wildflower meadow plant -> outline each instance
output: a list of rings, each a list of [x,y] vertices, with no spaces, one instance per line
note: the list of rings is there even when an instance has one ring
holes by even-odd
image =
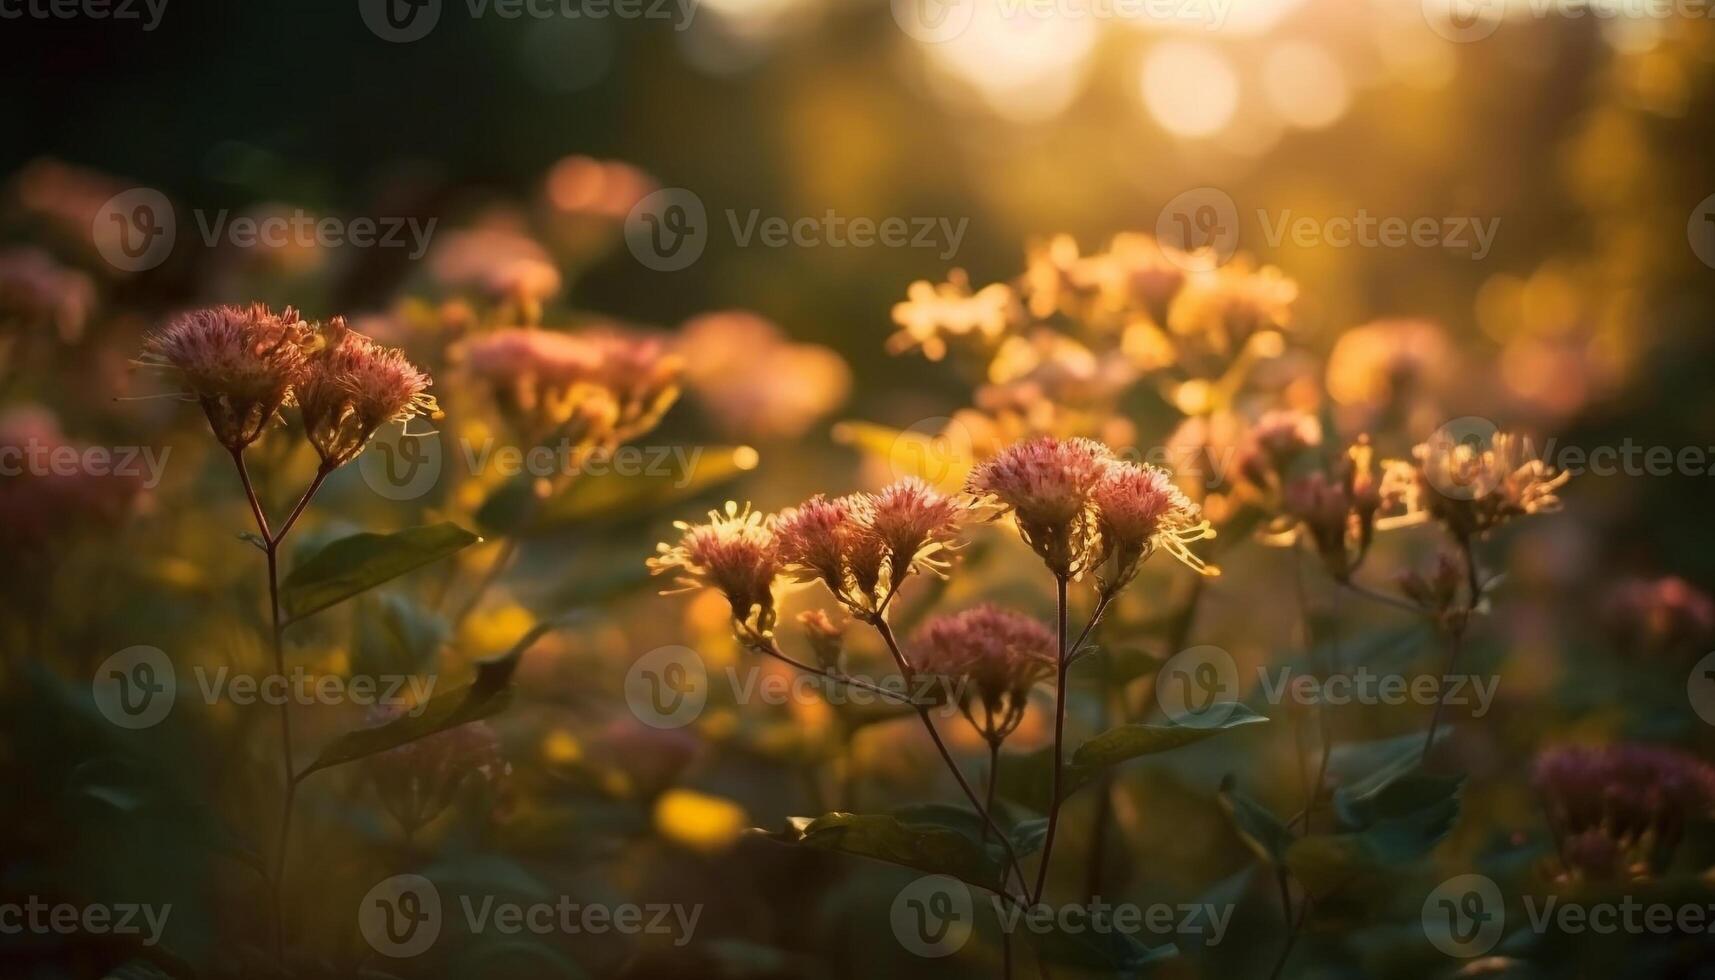
[[[310,615],[413,567],[444,557],[478,539],[452,524],[410,529],[390,536],[360,535],[333,543],[282,579],[282,548],[320,488],[336,470],[359,457],[381,426],[438,414],[430,379],[401,353],[350,330],[340,317],[321,324],[304,321],[294,308],[277,313],[257,304],[199,309],[176,318],[146,340],[144,362],[164,369],[184,387],[181,396],[200,404],[215,438],[230,456],[256,528],[244,537],[263,553],[266,565],[270,646],[275,677],[287,677],[285,631]],[[423,751],[407,744],[419,739],[459,737],[436,733],[459,720],[440,711],[428,714],[429,720],[397,719],[330,748],[307,767],[296,762],[291,703],[282,699],[278,712],[282,793],[267,880],[270,885],[274,948],[279,956],[286,942],[280,895],[290,849],[293,803],[302,780],[322,768],[385,752],[421,755]],[[296,407],[300,432],[320,457],[313,476],[283,518],[271,520],[246,462],[246,452],[273,428],[283,425],[282,410]],[[421,795],[444,796],[452,774],[434,776],[442,785],[427,791],[407,773],[405,787],[385,796],[414,799],[389,804],[410,834],[438,808]]]

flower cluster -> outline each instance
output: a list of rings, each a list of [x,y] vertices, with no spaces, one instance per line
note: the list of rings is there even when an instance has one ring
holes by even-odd
[[[1054,673],[1056,662],[1056,640],[1049,628],[1027,616],[991,605],[982,605],[959,613],[935,617],[926,623],[913,639],[918,669],[952,681],[965,717],[992,746],[1005,739],[1021,723],[1032,687]]]
[[[431,415],[438,411],[434,398],[426,393],[431,379],[407,360],[401,351],[380,345],[346,328],[342,318],[335,318],[325,327],[323,347],[309,356],[296,396],[307,436],[328,468],[340,466],[357,456],[380,426],[391,421],[405,422],[419,415]]]
[[[1259,364],[1282,355],[1298,292],[1297,285],[1272,267],[1259,267],[1242,257],[1219,266],[1210,255],[1185,253],[1139,233],[1115,236],[1106,250],[1083,255],[1071,236],[1057,235],[1028,249],[1025,270],[1015,280],[973,288],[963,272],[955,269],[946,283],[914,282],[892,313],[897,330],[886,343],[893,354],[919,348],[930,360],[941,360],[956,346],[986,360],[984,382],[974,401],[980,406],[996,402],[1030,423],[1020,435],[1040,433],[1113,437],[1100,427],[1114,418],[1119,399],[1141,380],[1155,379],[1167,399],[1191,415],[1214,410],[1241,388]]]
[[[677,573],[681,592],[710,586],[720,592],[729,602],[735,627],[747,640],[771,637],[776,623],[775,588],[784,568],[774,518],[729,501],[724,511],[710,511],[708,523],[674,522],[683,533],[678,545],[661,544],[647,563],[653,574]]]
[[[1482,447],[1443,433],[1414,448],[1412,467],[1390,467],[1382,490],[1398,523],[1425,518],[1440,522],[1457,541],[1468,541],[1520,516],[1557,511],[1561,505],[1556,492],[1570,477],[1532,455],[1526,439],[1514,433],[1500,432]]]
[[[537,442],[564,435],[589,448],[613,447],[654,427],[677,397],[681,363],[660,339],[604,330],[572,334],[546,329],[506,328],[471,337],[454,350],[455,361],[488,390],[505,419],[525,438]]]
[[[709,524],[676,524],[684,532],[678,545],[661,544],[649,565],[657,573],[675,570],[686,587],[714,586],[729,600],[736,623],[747,636],[769,637],[775,624],[774,591],[776,579],[788,573],[807,581],[819,581],[853,614],[870,621],[880,617],[904,580],[914,572],[943,572],[963,514],[959,503],[916,479],[905,479],[874,493],[859,493],[832,500],[819,495],[778,515],[765,515],[729,502],[725,512],[711,512]]]
[[[1213,574],[1217,571],[1189,550],[1189,543],[1214,536],[1214,530],[1162,469],[1117,459],[1105,445],[1089,439],[1042,436],[1012,445],[977,466],[969,476],[965,490],[995,516],[1011,516],[1023,538],[1058,578],[1078,578],[1112,558],[1115,572],[1103,587],[1116,592],[1134,577],[1141,562],[1160,546],[1200,573]]]
[[[1337,581],[1347,582],[1367,555],[1377,524],[1377,515],[1383,503],[1382,481],[1377,475],[1369,442],[1361,436],[1327,472],[1319,470],[1288,480],[1282,496],[1282,511],[1309,539],[1329,574]]]
[[[175,369],[205,413],[219,442],[236,454],[259,438],[285,405],[296,403],[302,411],[306,434],[330,470],[355,458],[382,424],[439,412],[433,397],[426,392],[431,380],[398,352],[347,329],[341,317],[320,326],[304,321],[292,307],[277,314],[259,303],[248,307],[224,306],[194,311],[176,319],[146,341],[144,361]]]
[[[1646,878],[1660,873],[1668,864],[1689,820],[1708,817],[1715,806],[1715,769],[1692,756],[1670,748],[1629,744],[1609,747],[1562,747],[1545,751],[1536,762],[1533,783],[1543,799],[1557,846],[1561,874],[1568,879],[1623,880]]]

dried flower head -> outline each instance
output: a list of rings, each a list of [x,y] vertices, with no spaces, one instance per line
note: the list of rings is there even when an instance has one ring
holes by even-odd
[[[977,466],[967,479],[966,491],[1000,515],[1011,514],[1024,538],[1058,577],[1077,577],[1100,558],[1100,537],[1092,493],[1106,474],[1112,455],[1106,446],[1089,439],[1042,436],[1012,445]]]
[[[1547,750],[1536,761],[1533,783],[1542,797],[1559,848],[1560,872],[1569,879],[1598,878],[1640,879],[1659,874],[1667,866],[1689,820],[1708,817],[1715,806],[1715,769],[1694,757],[1673,748],[1628,744],[1605,747],[1568,746]]]
[[[885,546],[890,565],[898,578],[920,569],[940,569],[945,567],[939,556],[952,545],[957,534],[964,508],[958,502],[914,477],[906,477],[873,494],[862,514],[867,530]]]
[[[1028,616],[991,605],[982,605],[959,613],[934,617],[917,633],[914,645],[923,671],[954,681],[963,713],[985,738],[996,745],[1016,728],[1022,719],[1032,687],[1055,672],[1056,640],[1050,629]]]
[[[1496,432],[1486,446],[1459,439],[1444,431],[1414,449],[1414,470],[1394,467],[1382,491],[1398,524],[1426,518],[1441,522],[1457,540],[1468,540],[1519,516],[1556,511],[1561,507],[1556,491],[1568,481],[1570,474],[1556,471],[1534,455],[1525,438],[1513,433]]]
[[[777,619],[774,595],[775,585],[783,570],[780,544],[774,529],[774,520],[730,500],[723,511],[710,511],[708,524],[674,523],[683,533],[678,545],[658,544],[658,554],[646,562],[654,574],[675,573],[682,588],[662,593],[710,587],[719,590],[729,603],[736,628],[747,641],[771,636]]]
[[[1154,466],[1110,459],[1092,493],[1105,557],[1112,557],[1116,566],[1113,579],[1104,583],[1106,590],[1117,591],[1133,580],[1142,563],[1160,546],[1193,570],[1205,575],[1218,575],[1220,570],[1190,551],[1189,544],[1217,535],[1208,521],[1201,518],[1200,509],[1175,486],[1170,474]]]
[[[346,328],[342,318],[335,318],[324,330],[324,347],[309,356],[304,376],[296,391],[307,437],[328,468],[340,466],[359,455],[381,425],[394,421],[404,422],[420,415],[435,415],[439,410],[434,398],[425,391],[431,385],[428,375],[410,363],[399,349],[385,347]]]
[[[782,513],[775,526],[783,561],[811,579],[821,581],[840,602],[862,617],[880,615],[906,577],[918,571],[940,572],[945,564],[941,556],[951,547],[962,511],[961,505],[915,478],[905,478],[874,494],[855,494],[832,500],[820,495]]]
[[[1282,496],[1283,516],[1294,525],[1294,535],[1300,531],[1308,536],[1330,575],[1337,581],[1348,581],[1367,555],[1374,534],[1383,497],[1368,439],[1361,436],[1327,472],[1316,471],[1288,480]]]
[[[218,440],[231,451],[238,452],[256,440],[293,396],[294,386],[303,379],[310,330],[292,307],[276,314],[260,303],[247,307],[223,306],[193,311],[176,319],[146,340],[144,362],[177,369],[192,396],[201,404]]]
[[[398,822],[409,837],[447,809],[457,798],[459,791],[471,780],[491,781],[511,771],[500,754],[499,738],[486,723],[479,721],[451,728],[372,756],[365,765],[385,808]],[[400,712],[396,709],[376,709],[371,716],[376,727],[393,720]]]

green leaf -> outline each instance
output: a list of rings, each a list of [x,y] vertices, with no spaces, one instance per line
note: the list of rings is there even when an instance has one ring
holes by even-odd
[[[1233,704],[1231,713],[1218,724],[1204,727],[1138,724],[1122,725],[1096,736],[1076,749],[1062,771],[1062,800],[1098,778],[1104,769],[1139,757],[1160,753],[1195,743],[1224,731],[1267,721],[1266,717],[1241,704]],[[1043,813],[1047,812],[1052,795],[1052,746],[1029,754],[1002,756],[998,789],[1005,797]]]
[[[295,778],[300,780],[317,771],[374,755],[460,725],[492,716],[504,708],[511,698],[510,681],[525,651],[544,635],[559,625],[557,621],[547,621],[534,626],[505,655],[477,663],[477,673],[472,682],[455,690],[430,698],[415,715],[406,714],[379,726],[345,733],[329,744],[314,761]]]
[[[415,569],[431,564],[481,540],[478,536],[451,523],[446,523],[408,528],[391,534],[359,533],[332,542],[293,569],[281,586],[281,604],[289,619],[299,620]]]
[[[764,836],[783,843],[852,854],[899,865],[930,874],[944,874],[984,889],[999,889],[1003,867],[963,829],[924,820],[921,816],[884,814],[863,815],[837,812],[815,818],[792,817],[784,831]]]
[[[1073,767],[1088,768],[1114,765],[1140,756],[1164,752],[1200,741],[1222,731],[1265,722],[1269,719],[1240,704],[1234,705],[1232,711],[1217,727],[1199,727],[1176,725],[1133,724],[1116,727],[1086,742],[1072,754]]]
[[[1340,811],[1348,832],[1304,838],[1294,843],[1287,853],[1287,864],[1306,888],[1321,898],[1358,880],[1385,874],[1422,859],[1448,834],[1457,818],[1463,776],[1438,776],[1415,770],[1394,775],[1386,784],[1347,801]]]
[[[1223,808],[1228,814],[1238,835],[1261,859],[1273,867],[1284,862],[1287,851],[1294,842],[1292,833],[1271,810],[1238,791],[1233,777],[1229,775],[1223,779],[1218,798]]]
[[[534,496],[534,477],[524,476],[501,485],[479,508],[476,518],[479,527],[489,534],[527,536],[592,522],[613,523],[644,515],[663,512],[731,480],[748,468],[739,465],[739,459],[751,453],[746,447],[702,447],[688,470],[652,475],[607,473],[578,476],[562,493],[544,500]]]

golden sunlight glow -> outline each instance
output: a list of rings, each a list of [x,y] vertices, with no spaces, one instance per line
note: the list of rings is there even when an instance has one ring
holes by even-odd
[[[1015,121],[1026,122],[1050,118],[1065,109],[1077,93],[1098,34],[1098,24],[1090,18],[1077,18],[1009,15],[1000,3],[978,1],[969,26],[952,40],[924,46],[933,61],[947,75],[975,91],[991,111]]]
[[[1290,124],[1307,129],[1323,128],[1337,121],[1350,105],[1350,87],[1342,69],[1324,47],[1308,42],[1287,42],[1275,46],[1265,58],[1262,68],[1265,93],[1271,106]]]
[[[1232,119],[1238,103],[1239,81],[1228,57],[1209,45],[1197,42],[1176,40],[1160,43],[1146,54],[1142,78],[1142,97],[1151,116],[1171,133],[1188,137],[1208,137],[1220,132]]]

